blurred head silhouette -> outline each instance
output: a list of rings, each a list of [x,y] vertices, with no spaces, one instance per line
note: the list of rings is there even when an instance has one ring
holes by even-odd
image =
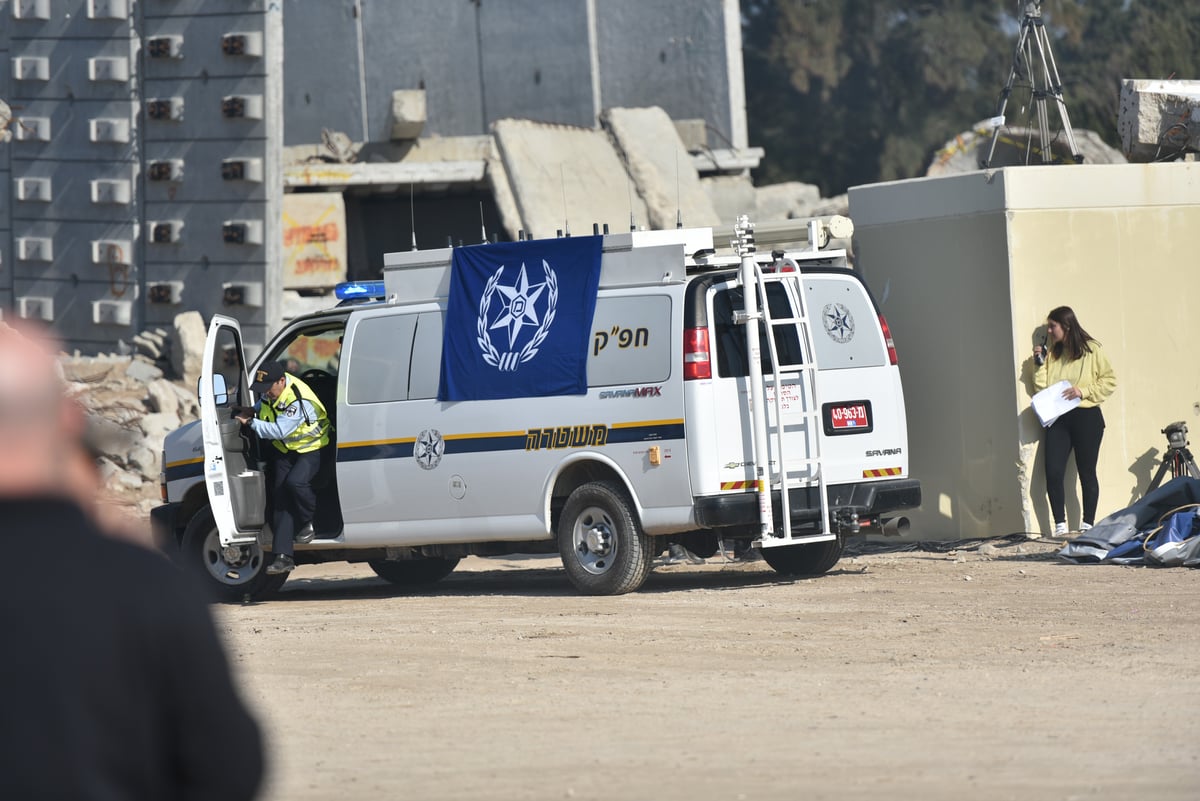
[[[64,385],[56,356],[58,343],[46,329],[24,322],[9,324],[0,321],[0,497],[44,495],[73,496],[84,420],[81,408],[64,396]]]

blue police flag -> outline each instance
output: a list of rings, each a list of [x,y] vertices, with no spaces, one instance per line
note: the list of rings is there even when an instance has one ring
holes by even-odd
[[[438,400],[451,401],[582,394],[587,392],[586,369],[589,339],[599,282],[602,247],[601,236],[591,236],[480,245],[456,248],[453,255],[442,355]]]

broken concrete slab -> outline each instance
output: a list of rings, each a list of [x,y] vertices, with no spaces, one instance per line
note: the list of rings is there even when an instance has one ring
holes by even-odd
[[[422,132],[427,119],[426,94],[422,88],[413,90],[397,90],[392,92],[392,122],[390,138],[394,140],[416,140]]]
[[[795,181],[791,181],[757,187],[756,198],[756,206],[758,218],[764,220],[777,220],[813,216],[805,212],[821,201],[820,189],[816,185]]]
[[[186,386],[195,387],[200,377],[207,332],[203,318],[198,311],[187,311],[174,317],[173,326],[175,335],[173,345],[170,350],[173,369],[176,375],[183,380]]]
[[[734,224],[740,215],[750,215],[752,220],[759,220],[757,209],[756,190],[749,175],[717,175],[701,179],[701,185],[717,213],[722,224]]]
[[[592,223],[608,224],[613,232],[625,230],[632,210],[636,223],[641,226],[647,223],[646,205],[635,190],[622,162],[606,133],[599,130],[505,118],[493,124],[493,132],[526,236],[552,237],[572,220],[576,234],[591,234]]]
[[[1175,158],[1189,152],[1200,152],[1200,80],[1159,80],[1133,79],[1122,81],[1119,104],[1118,127],[1125,156],[1131,161],[1144,162]]]
[[[990,119],[978,122],[970,129],[959,134],[947,142],[934,155],[926,171],[928,177],[978,171],[991,146],[993,131]],[[1043,163],[1039,133],[1035,130],[1018,126],[1004,126],[1001,130],[990,164],[993,169],[1008,166]],[[1121,153],[1108,145],[1093,130],[1073,129],[1076,144],[1085,164],[1118,164],[1127,162]],[[1053,138],[1051,149],[1053,163],[1071,163],[1073,159],[1065,136],[1059,135]]]
[[[641,196],[645,200],[651,228],[665,229],[674,228],[680,218],[685,227],[718,226],[720,218],[700,183],[699,175],[674,123],[663,109],[657,106],[642,108],[610,108],[601,113],[601,122],[611,133]]]

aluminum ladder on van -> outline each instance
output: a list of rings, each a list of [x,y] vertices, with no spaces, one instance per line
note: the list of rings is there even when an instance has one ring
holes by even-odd
[[[837,537],[831,530],[827,487],[821,453],[821,407],[817,391],[818,364],[812,334],[811,321],[799,272],[766,274],[754,258],[753,227],[745,216],[738,218],[736,248],[741,257],[744,310],[735,314],[735,320],[746,325],[750,370],[750,403],[760,515],[761,533],[755,544],[762,548],[828,541]],[[815,481],[820,507],[820,532],[799,536],[793,535],[790,489],[812,487]],[[797,287],[795,317],[772,318],[766,289],[770,283],[794,282]],[[780,366],[774,333],[779,327],[799,330],[804,363],[797,365]],[[790,457],[786,436],[802,431],[807,447],[805,456],[798,458]],[[781,531],[775,529],[771,498],[774,489],[779,489],[781,502]],[[770,375],[762,372],[759,322],[768,348]],[[766,404],[770,402],[774,412],[773,424]],[[818,239],[814,231],[810,238],[816,248]],[[773,449],[775,460],[769,458]]]

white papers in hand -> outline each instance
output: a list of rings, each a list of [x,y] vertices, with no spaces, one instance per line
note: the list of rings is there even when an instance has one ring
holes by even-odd
[[[1048,427],[1060,416],[1066,412],[1078,406],[1081,402],[1081,398],[1067,399],[1062,397],[1064,391],[1071,387],[1070,381],[1063,380],[1035,394],[1032,399],[1032,406],[1043,426]]]

